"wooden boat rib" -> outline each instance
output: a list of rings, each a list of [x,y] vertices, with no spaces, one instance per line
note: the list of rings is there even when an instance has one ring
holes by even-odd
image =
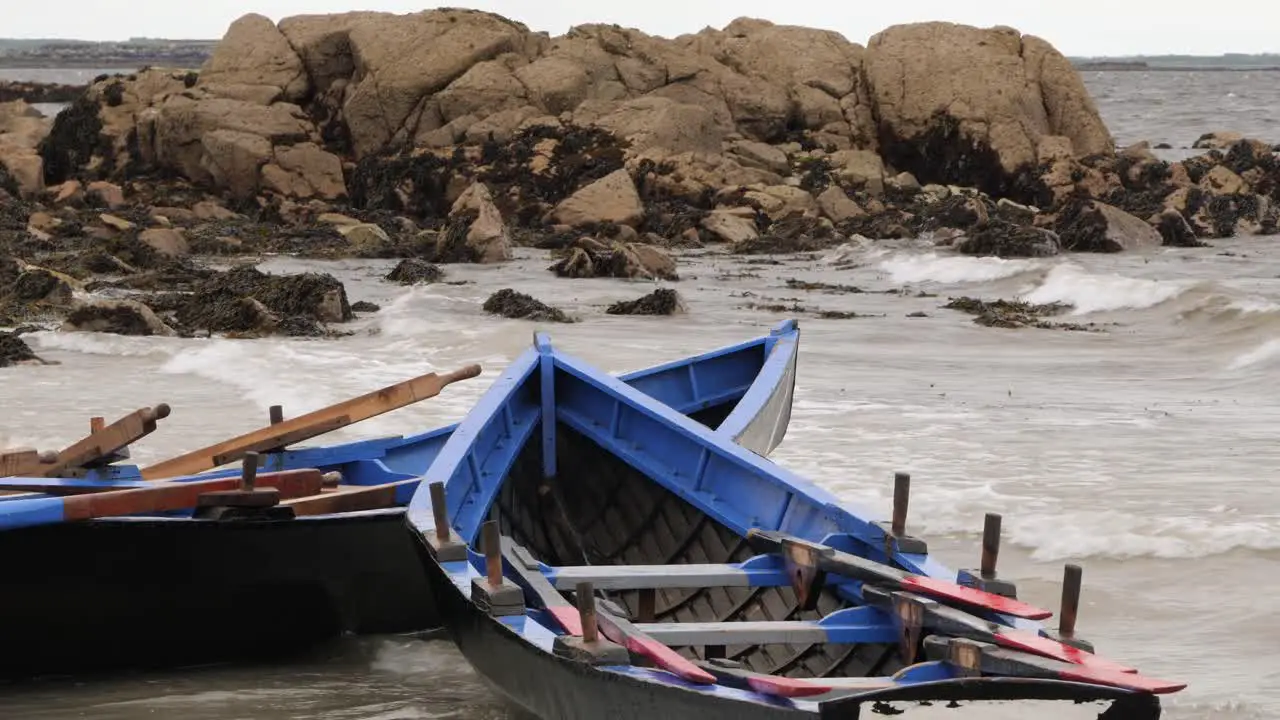
[[[277,655],[344,632],[368,633],[411,632],[438,627],[438,618],[416,554],[416,541],[404,533],[404,514],[423,475],[461,427],[452,425],[424,432],[316,447],[289,447],[250,458],[255,491],[276,487],[279,500],[259,514],[215,516],[199,504],[201,494],[233,492],[242,485],[243,466],[160,480],[145,479],[137,467],[111,464],[74,468],[73,477],[0,477],[0,489],[24,494],[0,497],[0,553],[5,559],[5,590],[0,595],[0,633],[7,641],[0,655],[0,679],[160,667]],[[777,397],[773,388],[759,385],[779,378],[760,372],[777,346],[794,355],[799,330],[785,322],[766,336],[621,375],[618,380],[680,414],[692,414],[713,431],[751,425],[749,397]],[[754,452],[768,453],[775,441],[744,438]],[[337,487],[319,479],[336,474],[342,479]],[[245,607],[277,609],[244,614]]]
[[[422,542],[421,554],[443,621],[464,654],[486,679],[522,710],[544,718],[648,718],[666,713],[713,718],[853,717],[876,704],[921,713],[921,701],[1070,701],[1068,707],[1108,703],[1124,717],[1159,717],[1157,695],[1183,686],[1155,680],[1096,656],[1074,632],[1074,610],[1060,637],[1037,621],[1051,613],[1016,600],[1016,588],[991,572],[953,572],[928,554],[926,543],[905,533],[905,501],[891,523],[877,523],[812,484],[731,441],[742,437],[772,449],[791,402],[757,398],[746,422],[704,423],[671,409],[557,349],[542,335],[493,384],[449,439],[410,504],[409,519]],[[765,361],[761,387],[790,388],[795,380],[795,358]],[[507,553],[480,555],[502,543]],[[441,488],[438,501],[425,490]]]

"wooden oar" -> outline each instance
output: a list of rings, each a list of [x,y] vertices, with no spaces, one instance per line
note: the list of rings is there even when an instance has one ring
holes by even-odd
[[[262,452],[287,446],[438,395],[449,384],[477,376],[482,368],[474,364],[446,374],[432,373],[388,386],[376,391],[297,417],[274,424],[237,437],[142,469],[142,479],[153,480],[198,473],[241,459],[247,452]]]
[[[1052,612],[1017,600],[981,590],[930,577],[922,576],[782,533],[752,528],[748,533],[748,544],[758,552],[771,554],[787,552],[789,547],[802,546],[814,549],[813,555],[818,558],[818,569],[833,575],[838,575],[861,581],[879,584],[899,590],[918,592],[923,595],[1016,617],[1039,620],[1052,616]]]
[[[304,516],[373,510],[397,506],[397,496],[399,488],[418,485],[421,481],[419,477],[395,482],[371,486],[342,486],[324,491],[320,494],[291,500],[280,503],[293,508],[296,516]]]
[[[69,469],[81,467],[114,454],[141,438],[155,431],[159,420],[169,416],[171,407],[163,403],[151,408],[141,408],[109,425],[99,427],[97,423],[92,426],[96,429],[86,437],[57,453],[56,459],[25,451],[17,458],[7,455],[0,458],[0,476],[49,477]]]
[[[0,530],[71,521],[181,510],[195,507],[203,494],[238,490],[243,480],[237,476],[199,481],[159,483],[145,487],[65,497],[54,497],[12,500],[0,505]],[[257,475],[254,481],[255,487],[276,489],[281,499],[303,497],[319,493],[323,484],[323,475],[318,469],[297,469]]]

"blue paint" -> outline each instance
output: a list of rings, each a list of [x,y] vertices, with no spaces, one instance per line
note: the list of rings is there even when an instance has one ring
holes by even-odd
[[[0,530],[12,529],[32,526],[58,523],[64,521],[64,506],[61,498],[38,497],[40,498],[29,498],[11,502],[0,513]]]
[[[799,329],[794,321],[789,321],[773,330],[768,338],[762,341],[766,348],[766,358],[753,383],[731,413],[716,430],[730,437],[737,437],[746,427],[749,422],[759,415],[777,390],[791,363],[798,353]]]
[[[534,344],[539,356],[540,394],[541,413],[540,418],[542,442],[543,476],[548,479],[556,477],[555,392],[555,371],[552,356],[553,350],[548,336],[544,333],[535,333]]]

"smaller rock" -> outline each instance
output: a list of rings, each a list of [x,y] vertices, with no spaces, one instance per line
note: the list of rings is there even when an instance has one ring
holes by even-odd
[[[99,219],[103,224],[112,229],[122,232],[133,229],[135,225],[129,221],[114,215],[104,213],[99,215]]]
[[[1192,149],[1224,149],[1237,142],[1244,139],[1244,135],[1238,132],[1230,131],[1216,131],[1203,134],[1192,145]]]
[[[867,213],[838,186],[832,185],[818,195],[817,202],[822,215],[835,223],[839,223],[855,217],[863,216]]]
[[[620,169],[579,189],[559,204],[552,213],[552,218],[555,222],[577,227],[612,223],[636,226],[643,219],[644,207],[631,176],[625,169]]]
[[[375,313],[381,310],[381,306],[369,301],[358,301],[350,305],[353,312],[368,313]]]
[[[53,197],[53,203],[57,205],[76,205],[82,203],[84,199],[84,187],[79,181],[73,180],[68,180],[60,185],[49,188],[49,192]]]
[[[191,252],[185,236],[181,231],[169,228],[152,228],[139,233],[138,239],[162,255],[172,258],[186,257]]]
[[[997,213],[998,217],[1007,221],[1019,224],[1030,224],[1034,222],[1038,213],[1037,209],[1029,206],[1016,203],[1006,198],[1002,198],[996,204]]]
[[[607,308],[606,313],[612,315],[671,315],[686,311],[677,292],[673,289],[659,289],[651,293],[635,300],[627,301],[621,301],[614,303]]]
[[[175,334],[150,308],[139,302],[128,300],[95,300],[78,304],[63,324],[62,332],[101,332],[133,336],[171,336]]]
[[[86,194],[89,199],[95,199],[110,209],[116,209],[122,207],[126,204],[122,187],[115,184],[103,181],[90,182],[86,190]]]
[[[700,222],[701,227],[709,232],[720,240],[731,243],[739,243],[759,237],[759,232],[754,217],[754,211],[749,208],[727,210],[723,209],[714,210],[706,215]]]
[[[403,260],[391,271],[383,279],[403,285],[429,284],[440,281],[444,276],[444,272],[437,266],[418,259],[411,258]]]
[[[518,292],[510,288],[503,288],[492,295],[484,302],[483,311],[511,319],[520,319],[544,322],[572,323],[576,321],[561,310],[547,305],[526,294]]]
[[[228,220],[238,218],[238,214],[212,201],[203,201],[197,203],[192,206],[191,210],[197,219],[202,220]]]
[[[1076,200],[1063,209],[1054,224],[1053,230],[1058,234],[1064,249],[1080,252],[1119,252],[1129,250],[1141,250],[1161,246],[1164,242],[1159,232],[1148,223],[1113,206],[1095,201]]]
[[[1155,223],[1156,228],[1163,240],[1164,246],[1173,247],[1203,247],[1207,245],[1196,237],[1195,232],[1182,214],[1172,209],[1166,209],[1157,216]]]
[[[1004,258],[1028,258],[1049,257],[1059,254],[1061,246],[1058,236],[1049,230],[997,219],[971,231],[969,235],[958,240],[954,245],[955,249],[962,254],[980,256],[994,256]]]
[[[351,252],[358,257],[376,257],[382,254],[391,244],[391,239],[384,229],[375,224],[353,221],[352,224],[330,222],[337,230],[351,245]]]
[[[37,356],[27,344],[15,333],[0,331],[0,368],[19,365],[40,364],[50,364]]]
[[[903,172],[886,180],[886,186],[890,189],[903,196],[913,196],[920,192],[922,188],[920,184],[914,175],[908,172]]]

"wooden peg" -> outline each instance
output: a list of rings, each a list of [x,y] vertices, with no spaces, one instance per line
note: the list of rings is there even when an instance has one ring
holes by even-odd
[[[1059,618],[1059,635],[1065,638],[1074,637],[1082,586],[1082,569],[1079,565],[1067,564],[1064,568],[1064,574],[1061,606]]]
[[[255,484],[259,460],[259,455],[255,452],[248,452],[244,457],[242,462],[241,489],[247,491],[253,491]]]
[[[985,515],[982,543],[982,550],[980,571],[983,578],[988,580],[996,578],[996,569],[999,551],[1002,519],[1001,514],[991,513]]]
[[[106,424],[103,416],[90,417],[90,433],[95,433],[104,429]]]
[[[282,406],[278,405],[274,405],[269,408],[269,420],[271,425],[279,425],[284,419]]]
[[[899,537],[906,535],[906,523],[910,492],[910,474],[899,472],[895,473],[892,518],[892,535]]]
[[[581,582],[576,585],[576,598],[582,630],[582,635],[584,642],[591,643],[598,640],[598,622],[593,585],[589,582]]]
[[[909,536],[906,531],[906,525],[910,492],[911,478],[909,474],[904,472],[896,472],[894,478],[894,485],[892,515],[890,523],[878,522],[873,523],[884,533],[884,553],[891,557],[895,552],[911,554],[927,554],[928,550],[926,541]]]
[[[503,577],[500,542],[500,530],[496,521],[487,521],[482,528],[483,549],[486,563],[486,577],[490,585],[496,587],[502,585]]]
[[[434,531],[423,535],[431,554],[440,562],[455,562],[464,561],[468,559],[467,547],[453,531],[449,523],[446,501],[445,484],[441,481],[434,481],[428,487],[434,521]]]
[[[432,482],[429,488],[435,527],[435,536],[441,543],[448,542],[450,534],[450,528],[447,513],[445,494],[445,487],[443,481]]]

